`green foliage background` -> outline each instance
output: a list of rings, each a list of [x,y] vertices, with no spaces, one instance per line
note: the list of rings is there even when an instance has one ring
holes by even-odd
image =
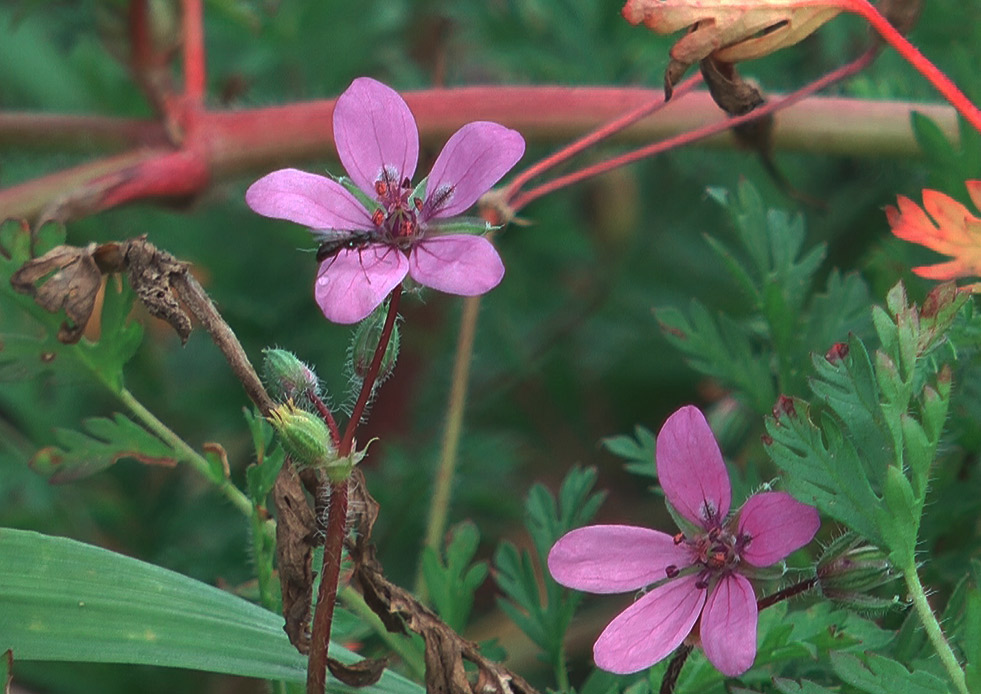
[[[901,160],[776,153],[777,165],[797,189],[823,202],[821,208],[802,207],[781,193],[753,153],[692,148],[657,158],[543,199],[523,211],[531,225],[510,227],[496,238],[508,272],[502,285],[483,299],[452,520],[473,519],[483,540],[477,556],[487,558],[501,536],[528,544],[521,528],[521,500],[535,481],[554,489],[572,464],[593,465],[614,503],[601,509],[598,519],[666,527],[667,518],[599,441],[642,425],[655,431],[668,413],[684,403],[715,400],[714,382],[703,380],[661,334],[653,308],[687,308],[694,296],[713,313],[743,311],[739,289],[704,235],[737,245],[727,214],[706,193],[708,186],[733,189],[744,179],[760,190],[765,204],[805,215],[806,249],[827,242],[829,259],[817,277],[822,287],[829,267],[864,275],[877,302],[902,274],[913,297],[921,297],[926,285],[903,272],[930,254],[891,239],[881,207],[943,180],[950,160]],[[293,0],[211,0],[205,4],[210,104],[235,109],[337,95],[357,76],[370,75],[398,89],[427,88],[439,72],[447,83],[659,85],[672,37],[657,37],[620,19],[620,0],[375,0],[352,2]],[[86,377],[54,370],[30,381],[0,381],[0,525],[68,536],[122,552],[210,583],[238,586],[251,581],[246,521],[191,470],[143,467],[130,459],[79,483],[51,487],[26,465],[37,449],[57,443],[56,427],[80,429],[86,417],[111,417],[122,408]],[[196,273],[255,361],[267,345],[285,347],[316,367],[338,402],[345,399],[343,365],[350,331],[325,322],[311,298],[315,265],[308,233],[300,227],[257,217],[244,206],[245,179],[220,185],[182,209],[134,205],[68,224],[69,244],[148,236],[151,242],[194,265]],[[442,423],[460,301],[429,293],[403,302],[402,352],[396,374],[382,389],[363,439],[379,436],[365,467],[371,490],[383,508],[374,536],[392,579],[409,585],[416,568]],[[0,110],[150,116],[150,111],[112,51],[122,47],[119,20],[125,5],[112,0],[14,1],[0,4]],[[184,348],[165,325],[142,315],[148,335],[126,373],[128,386],[149,408],[194,446],[217,440],[229,451],[233,478],[243,486],[252,440],[241,411],[247,400],[205,334],[197,330]],[[16,664],[17,678],[64,692],[223,691],[219,676],[159,669]],[[770,91],[786,91],[817,77],[863,49],[867,36],[859,20],[842,16],[800,45],[741,68]],[[910,38],[960,85],[976,84],[975,67],[981,60],[981,5],[933,0]],[[887,51],[869,71],[835,89],[848,96],[936,101],[928,85],[895,55]],[[8,186],[93,156],[0,144],[0,185]],[[775,473],[752,442],[763,429],[760,415],[746,410],[722,436],[724,450],[739,451],[748,486]],[[474,638],[498,633],[516,668],[535,673],[534,649],[502,630],[489,583],[476,597]],[[589,642],[617,606],[607,603],[589,611],[573,650],[585,659]],[[934,569],[941,585],[952,585],[963,563],[950,557]],[[553,148],[531,141],[522,167]],[[963,450],[976,450],[979,432],[962,427]],[[10,329],[15,313],[0,304],[0,329]],[[338,169],[338,162],[326,161],[308,170]],[[173,3],[157,0],[158,11],[174,13]],[[956,495],[959,508],[981,497]],[[944,192],[963,198],[963,189],[947,186]],[[830,343],[808,346],[822,354]]]

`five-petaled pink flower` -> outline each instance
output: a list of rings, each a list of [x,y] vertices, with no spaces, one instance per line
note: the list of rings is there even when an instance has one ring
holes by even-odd
[[[719,447],[702,413],[694,406],[686,406],[669,416],[655,442],[658,478],[669,503],[691,529],[675,536],[646,528],[618,525],[589,526],[572,531],[560,538],[549,553],[548,566],[555,580],[564,586],[595,593],[633,592],[657,584],[609,623],[594,645],[594,660],[601,669],[623,674],[640,671],[662,660],[684,641],[696,624],[705,656],[720,672],[733,677],[750,669],[755,658],[758,609],[753,587],[744,573],[776,563],[812,540],[820,524],[816,510],[779,491],[754,494],[730,520],[731,487]]]
[[[411,182],[419,155],[419,138],[415,121],[405,101],[392,89],[370,78],[357,78],[337,100],[333,115],[334,138],[340,160],[350,179],[369,199],[368,207],[340,183],[329,178],[292,169],[277,170],[256,181],[246,192],[246,203],[260,215],[289,220],[309,227],[324,240],[343,240],[322,261],[315,286],[315,299],[328,319],[341,324],[362,321],[408,275],[422,285],[453,294],[471,296],[487,292],[499,283],[505,271],[499,255],[488,240],[478,235],[438,233],[440,221],[464,212],[523,156],[525,142],[520,134],[496,123],[473,122],[463,126],[446,142],[427,179],[424,201],[414,196]],[[346,236],[326,232],[345,232]]]

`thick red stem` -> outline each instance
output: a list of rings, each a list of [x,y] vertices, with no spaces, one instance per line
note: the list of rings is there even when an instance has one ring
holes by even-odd
[[[183,0],[182,7],[183,11],[182,19],[184,87],[185,106],[195,110],[201,106],[205,94],[206,84],[206,73],[203,22],[203,9],[201,0]]]
[[[328,649],[339,579],[343,544],[346,534],[349,484],[347,479],[331,485],[328,507],[328,515],[320,583],[314,616],[308,665],[307,680],[307,694],[324,694],[325,689]]]

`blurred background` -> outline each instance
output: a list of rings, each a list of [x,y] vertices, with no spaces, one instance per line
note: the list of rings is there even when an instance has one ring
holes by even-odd
[[[602,446],[602,439],[644,426],[656,432],[668,413],[689,402],[709,409],[726,396],[716,383],[700,378],[662,336],[651,310],[699,299],[713,311],[738,311],[743,302],[704,235],[733,241],[726,211],[705,196],[706,187],[752,182],[769,206],[805,215],[808,246],[829,243],[827,267],[864,274],[878,303],[904,268],[930,260],[925,252],[891,238],[882,208],[902,193],[918,200],[921,187],[944,184],[951,169],[942,162],[776,152],[776,165],[793,187],[819,204],[805,206],[783,193],[753,152],[691,148],[658,157],[546,197],[522,211],[528,226],[509,226],[495,237],[508,272],[502,285],[483,298],[451,522],[472,519],[481,530],[483,559],[503,537],[523,546],[522,499],[535,481],[554,489],[572,465],[594,466],[611,497],[599,513],[600,521],[665,526],[645,486]],[[659,37],[620,18],[621,0],[323,0],[206,0],[205,9],[209,107],[241,108],[336,96],[357,76],[370,75],[399,90],[474,84],[660,85],[672,37]],[[54,372],[26,382],[0,382],[0,526],[32,529],[94,543],[218,585],[235,586],[252,581],[246,521],[188,468],[149,468],[127,459],[98,475],[69,485],[51,486],[27,466],[36,449],[53,443],[54,427],[79,428],[83,419],[120,411],[122,406],[87,378]],[[136,204],[67,224],[68,242],[77,245],[145,235],[192,267],[255,362],[265,346],[282,346],[316,367],[336,405],[347,399],[344,365],[351,330],[326,323],[312,299],[314,244],[304,228],[256,216],[245,207],[242,193],[255,176],[220,184],[182,209]],[[382,507],[374,538],[391,579],[410,586],[415,573],[442,428],[461,300],[428,292],[403,300],[402,350],[394,377],[383,386],[361,440],[379,436],[364,464],[371,491]],[[0,110],[150,117],[152,112],[118,57],[125,53],[123,0],[4,0],[0,5]],[[128,386],[154,413],[195,447],[214,440],[226,448],[237,483],[251,460],[251,441],[242,412],[248,400],[205,333],[196,330],[185,347],[166,325],[141,313],[148,335],[126,372]],[[22,663],[17,679],[44,692],[247,691],[245,682],[212,675],[137,667]],[[790,91],[864,51],[869,38],[861,21],[844,15],[801,44],[740,68],[768,91]],[[976,4],[933,0],[910,38],[960,85],[974,79],[981,39],[981,10]],[[859,98],[938,101],[930,87],[898,56],[887,50],[868,71],[834,88],[833,93]],[[99,155],[4,143],[0,149],[0,186],[7,187]],[[535,655],[494,610],[494,587],[489,580],[479,594],[474,637],[495,637],[534,682]],[[760,456],[761,413],[737,407],[729,443],[722,425],[723,450]],[[152,0],[165,39],[177,40],[177,1]],[[579,653],[619,606],[608,601],[583,630]],[[532,140],[517,172],[555,149]],[[577,161],[586,163],[618,150],[602,147]],[[302,167],[339,172],[336,160]],[[418,169],[425,172],[437,151],[424,151]],[[925,285],[909,277],[912,295],[921,296]],[[963,198],[963,183],[944,192]],[[0,330],[10,317],[0,305]]]

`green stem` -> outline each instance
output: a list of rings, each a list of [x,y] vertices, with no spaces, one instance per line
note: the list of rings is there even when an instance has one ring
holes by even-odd
[[[124,386],[117,390],[110,388],[117,396],[145,426],[171,447],[178,454],[180,459],[188,463],[199,473],[209,480],[215,481],[212,471],[211,464],[157,418],[136,399]],[[230,502],[246,516],[251,516],[253,507],[249,498],[226,477],[219,482],[215,482],[216,487]]]
[[[557,661],[555,664],[556,690],[559,692],[566,692],[570,690],[570,683],[568,675],[568,670],[566,660],[565,648],[560,648],[559,651]]]
[[[952,682],[960,694],[969,694],[966,684],[965,675],[930,606],[928,602],[914,563],[903,569],[904,578],[915,609],[925,630]]]
[[[464,304],[452,376],[451,390],[448,401],[439,463],[437,468],[424,545],[439,553],[441,540],[446,529],[450,498],[457,460],[469,380],[469,372],[480,305],[480,297],[469,297],[464,300]],[[416,577],[416,592],[421,601],[427,598],[421,562]]]
[[[338,597],[347,609],[370,627],[386,644],[393,652],[397,653],[416,678],[422,680],[425,675],[425,663],[422,655],[408,637],[390,632],[381,620],[367,604],[361,594],[350,586],[346,586],[338,592]]]

